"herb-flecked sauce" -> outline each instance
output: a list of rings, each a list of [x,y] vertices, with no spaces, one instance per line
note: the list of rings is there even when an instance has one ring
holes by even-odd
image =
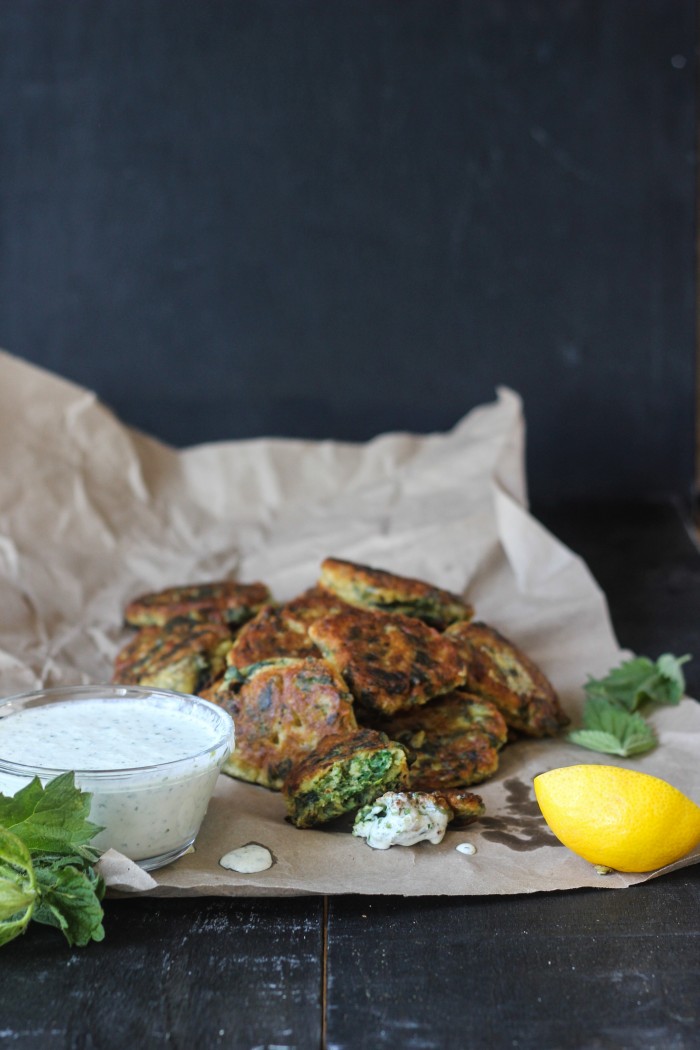
[[[93,794],[90,819],[106,829],[92,841],[99,849],[114,848],[134,860],[145,860],[178,850],[192,841],[203,817],[221,765],[231,748],[219,745],[222,734],[221,726],[173,698],[172,702],[140,700],[79,699],[23,709],[0,719],[0,792],[13,795],[32,778],[20,776],[3,767],[6,762],[29,766],[44,782],[63,770],[75,770],[77,786]]]

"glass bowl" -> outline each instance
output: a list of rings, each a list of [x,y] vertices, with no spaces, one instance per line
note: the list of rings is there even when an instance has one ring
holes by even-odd
[[[92,794],[90,819],[104,828],[90,843],[102,851],[112,847],[150,871],[179,858],[193,843],[206,812],[221,767],[234,748],[233,720],[225,710],[201,698],[162,690],[116,685],[92,685],[54,688],[10,697],[0,702],[0,793],[13,795],[36,776],[44,783],[67,771],[74,771],[76,785]]]

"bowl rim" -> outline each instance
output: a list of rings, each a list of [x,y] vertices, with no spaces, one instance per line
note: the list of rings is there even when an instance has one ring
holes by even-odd
[[[183,700],[186,706],[201,709],[214,716],[223,729],[211,744],[197,751],[179,758],[141,765],[114,768],[58,767],[16,762],[0,756],[0,772],[32,779],[38,777],[43,780],[69,772],[96,779],[128,779],[139,773],[151,773],[162,770],[171,771],[180,766],[185,766],[202,757],[222,751],[216,763],[220,765],[225,757],[225,749],[234,747],[235,733],[233,720],[226,710],[199,696],[156,688],[115,683],[96,682],[87,685],[59,686],[33,690],[0,698],[0,722],[26,708],[20,707],[18,711],[5,713],[4,709],[11,704],[27,705],[28,701],[46,699],[49,703],[76,700],[104,700],[109,703],[124,700],[155,698],[166,702],[175,700],[182,709]]]

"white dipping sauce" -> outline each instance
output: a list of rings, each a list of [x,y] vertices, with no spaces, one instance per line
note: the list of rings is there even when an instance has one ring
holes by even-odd
[[[192,843],[203,818],[221,766],[231,749],[233,730],[229,715],[210,704],[170,694],[144,691],[144,697],[80,698],[21,708],[0,718],[0,792],[13,795],[37,774],[44,783],[63,771],[76,770],[76,785],[93,794],[90,819],[105,828],[91,843],[100,849],[113,848],[148,867],[158,866],[181,854]]]

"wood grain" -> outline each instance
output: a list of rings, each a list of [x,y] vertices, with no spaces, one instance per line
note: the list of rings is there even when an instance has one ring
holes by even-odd
[[[321,1040],[322,950],[323,900],[307,899],[247,900],[107,901],[104,943],[70,951],[55,930],[37,926],[0,953],[0,1045],[19,1050],[66,1047],[95,1050],[165,1046],[178,1050],[206,1047],[238,1048],[273,1047],[318,1050]]]

